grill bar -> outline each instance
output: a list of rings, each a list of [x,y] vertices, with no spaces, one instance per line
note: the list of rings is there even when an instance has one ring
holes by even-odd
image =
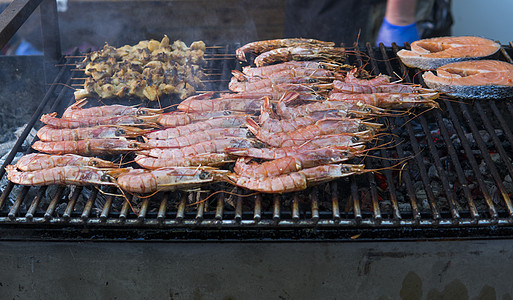
[[[463,190],[464,194],[469,206],[471,216],[474,220],[480,217],[472,196],[468,187],[468,183],[463,172],[462,168],[453,145],[452,143],[447,143],[446,145],[450,156],[454,164],[455,169],[459,183]],[[442,117],[440,112],[436,112],[435,117],[436,115],[437,123],[440,127],[440,131],[445,141],[449,141],[450,139],[448,131],[444,123],[443,122]]]
[[[479,167],[470,147],[469,143],[466,137],[454,111],[450,102],[446,101],[445,106],[451,116],[454,126],[455,130],[457,131],[466,155],[469,162],[474,172],[475,178],[479,185],[485,199],[486,204],[488,205],[490,214],[492,218],[497,218],[498,214],[492,201],[488,189],[480,172]]]

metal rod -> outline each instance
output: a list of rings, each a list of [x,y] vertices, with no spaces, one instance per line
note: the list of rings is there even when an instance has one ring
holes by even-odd
[[[30,187],[31,186],[23,186],[15,201],[8,214],[9,219],[13,220],[14,219],[15,219],[17,212],[20,206],[24,200]]]
[[[274,222],[279,222],[280,218],[280,200],[278,195],[274,195],[273,200],[273,218]]]
[[[81,215],[81,219],[83,220],[87,220],[89,217],[100,187],[93,186],[93,188],[91,188],[91,191],[88,200],[85,205],[83,211]]]
[[[143,220],[147,217],[146,216],[148,210],[149,202],[149,198],[146,197],[145,199],[144,197],[141,207],[140,211],[139,209],[138,218],[139,220]]]
[[[238,223],[240,223],[242,219],[242,197],[238,196],[236,201],[235,212],[235,221]]]
[[[47,188],[47,186],[43,186],[41,187],[40,187],[37,194],[31,204],[25,215],[25,216],[28,220],[32,220],[39,204],[41,200],[44,196]]]
[[[157,220],[161,222],[165,219],[166,215],[168,199],[169,197],[169,193],[164,193],[159,208],[157,216]]]
[[[130,212],[131,205],[130,205],[133,198],[133,196],[131,195],[127,195],[125,201],[124,201],[119,215],[119,219],[124,222],[127,218]]]
[[[319,220],[319,210],[318,195],[318,191],[319,190],[315,189],[312,191],[311,200],[311,206],[312,218],[311,218],[314,223],[317,223]]]
[[[359,198],[357,189],[358,189],[355,179],[352,176],[351,181],[351,197],[353,201],[353,209],[354,217],[356,222],[359,223],[362,221],[362,216],[360,206]]]
[[[0,209],[2,208],[5,201],[8,197],[14,186],[14,185],[15,184],[10,181],[8,181],[6,187],[5,187],[3,192],[0,196]]]
[[[253,218],[256,224],[257,223],[261,220],[262,214],[261,216],[262,206],[262,194],[258,193],[255,197],[254,215]]]
[[[43,0],[13,0],[2,12],[0,15],[0,49],[4,48],[4,47],[15,34],[20,27],[22,26],[32,13]]]
[[[224,200],[224,193],[220,193],[217,198],[217,203],[216,208],[215,219],[218,220],[222,220],[223,218]]]
[[[63,186],[59,186],[46,211],[44,215],[44,219],[47,220],[49,220],[52,216],[58,203],[60,200],[65,189],[65,187]]]
[[[202,193],[198,192],[196,194],[196,202],[198,202],[197,207],[197,212],[195,218],[197,223],[199,223],[204,219],[205,201],[202,201]]]
[[[184,191],[184,193],[182,193],[180,201],[177,212],[176,219],[180,222],[184,219],[185,215],[185,211],[186,203],[188,197],[192,197],[192,193],[188,193],[187,195]]]
[[[111,209],[112,204],[114,197],[111,192],[107,197],[102,209],[102,211],[100,215],[100,219],[101,221],[105,221],[107,219]]]
[[[331,188],[332,212],[333,218],[336,223],[340,222],[340,213],[339,200],[337,188],[337,184],[335,182],[331,182],[330,184]]]
[[[74,209],[76,202],[82,191],[83,187],[79,186],[76,186],[73,192],[72,196],[69,201],[64,212],[63,217],[65,220],[69,220]]]
[[[292,217],[293,221],[297,222],[300,218],[299,205],[299,197],[298,193],[294,193],[292,199]]]

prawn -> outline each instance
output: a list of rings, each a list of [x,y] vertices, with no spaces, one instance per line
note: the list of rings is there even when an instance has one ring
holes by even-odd
[[[112,125],[103,125],[91,127],[81,127],[72,129],[70,128],[57,128],[47,125],[40,128],[37,132],[37,136],[43,141],[72,141],[97,138],[109,138],[132,137],[140,136],[149,131],[134,127],[119,125],[120,126]]]
[[[384,114],[385,112],[383,109],[373,106],[360,103],[352,103],[332,100],[328,100],[292,107],[287,106],[287,101],[281,101],[277,102],[276,110],[277,114],[283,118],[290,119],[296,118],[310,114],[316,111],[331,111],[336,110],[348,116],[350,115],[367,116]]]
[[[56,117],[57,113],[54,113],[48,114],[43,114],[40,120],[45,124],[50,125],[56,128],[71,128],[88,127],[102,125],[109,125],[113,124],[122,125],[139,125],[154,126],[158,116],[145,116],[147,117],[139,116],[127,116],[105,117],[95,117],[73,120],[58,118]]]
[[[259,164],[254,162],[248,164],[249,158],[242,157],[237,160],[233,170],[237,174],[244,177],[257,178],[271,177],[299,171],[306,168],[310,168],[315,166],[343,162],[355,156],[351,156],[353,152],[332,148],[320,148],[320,149],[304,151],[291,156],[287,156],[282,158],[264,162]]]
[[[6,166],[7,177],[11,182],[22,185],[82,185],[114,185],[113,178],[105,171],[97,168],[86,166],[61,166],[33,171],[23,172],[17,170],[16,167],[12,165]]]
[[[188,157],[206,153],[223,153],[225,148],[258,148],[263,147],[263,144],[253,139],[241,138],[221,138],[202,142],[191,145],[178,148],[152,148],[147,150],[139,151],[138,154],[161,159],[185,159]]]
[[[198,121],[202,121],[214,118],[221,118],[236,115],[237,113],[230,111],[213,111],[200,113],[198,112],[185,112],[173,111],[175,112],[165,113],[159,116],[157,120],[158,124],[164,127],[174,127],[187,125]]]
[[[325,47],[305,46],[301,45],[296,47],[280,48],[265,52],[257,56],[254,61],[254,64],[258,67],[274,63],[295,60],[319,60],[340,61],[344,61],[346,57],[346,53],[345,48],[339,47]]]
[[[102,168],[112,168],[116,166],[113,162],[93,157],[85,157],[73,154],[59,155],[51,155],[39,153],[32,153],[23,156],[16,162],[15,167],[21,171],[33,171],[65,166],[88,166]]]
[[[73,141],[62,141],[52,142],[36,141],[32,146],[32,148],[38,151],[51,154],[77,154],[86,156],[103,155],[108,155],[121,154],[138,150],[142,150],[148,148],[145,144],[135,141],[122,138],[118,138],[116,139],[92,139]]]
[[[333,89],[335,92],[352,93],[362,93],[366,94],[375,93],[431,93],[436,91],[424,88],[419,85],[395,84],[390,83],[390,84],[371,85],[354,83],[346,82],[338,80],[334,80],[333,83]]]
[[[286,62],[270,65],[259,67],[251,67],[249,66],[243,67],[242,71],[245,75],[249,76],[266,77],[284,70],[294,69],[298,68],[313,69],[325,69],[329,70],[333,69],[333,65],[328,64],[323,62],[313,61],[289,61]]]
[[[195,132],[213,129],[216,128],[233,128],[240,127],[245,125],[245,120],[250,115],[236,115],[234,116],[221,118],[217,118],[201,121],[186,125],[168,128],[167,129],[157,130],[146,134],[145,137],[149,139],[158,139],[162,140],[175,138],[181,136],[187,135]]]
[[[341,111],[334,110],[322,111],[315,111],[305,116],[292,119],[288,119],[280,120],[276,119],[272,110],[271,104],[269,100],[264,98],[264,103],[261,108],[261,112],[259,118],[260,130],[268,135],[277,133],[293,131],[298,129],[301,127],[313,124],[323,119],[334,119],[336,118],[341,119],[347,116],[347,114]],[[375,128],[378,128],[382,125],[371,123],[366,123],[358,119],[349,119],[355,122],[359,122],[363,125]]]
[[[66,119],[75,120],[86,118],[97,117],[106,117],[125,116],[129,115],[134,116],[143,116],[159,114],[163,112],[163,109],[153,109],[141,107],[134,106],[112,105],[98,106],[87,108],[82,107],[87,104],[87,100],[84,99],[76,102],[67,108],[63,113],[62,118]]]
[[[298,146],[303,144],[308,141],[323,135],[346,133],[355,136],[372,136],[374,133],[372,129],[368,129],[368,126],[355,119],[342,119],[326,119],[320,120],[313,124],[299,128],[293,131],[277,133],[276,134],[268,135],[264,132],[260,130],[260,126],[256,122],[251,119],[247,119],[247,125],[249,130],[260,140],[272,146],[277,147]]]
[[[279,39],[258,41],[252,42],[245,45],[236,49],[236,56],[238,60],[243,61],[247,61],[246,56],[249,53],[257,54],[278,48],[295,46],[298,45],[316,45],[330,47],[336,45],[332,42],[326,42],[318,40],[313,39],[295,38],[288,38],[286,39]]]
[[[139,193],[146,194],[161,191],[186,190],[196,188],[202,185],[214,182],[215,180],[212,171],[215,169],[207,167],[172,167],[153,170],[134,169],[122,174],[116,178],[117,185],[122,189],[131,193]],[[217,176],[223,175],[221,170],[217,170]]]
[[[218,111],[216,112],[231,111],[235,111],[245,113],[257,113],[263,101],[263,100],[259,98],[213,98],[215,99],[191,100],[187,99],[183,101],[178,105],[178,109],[184,112],[189,113],[204,113]]]
[[[331,93],[327,102],[334,101],[356,105],[362,105],[387,109],[394,108],[410,108],[420,106],[426,106],[432,108],[439,108],[439,104],[432,99],[435,99],[440,95],[436,92],[432,93],[426,94],[412,94],[390,93],[357,94],[337,93]]]
[[[361,174],[365,172],[364,165],[338,164],[332,165],[324,165],[305,169],[300,171],[273,177],[255,178],[251,178],[232,173],[220,173],[217,177],[234,185],[251,190],[267,193],[282,193],[300,191],[304,190],[308,187],[313,185],[356,174]]]
[[[202,142],[217,139],[224,137],[252,137],[252,133],[245,128],[215,128],[208,130],[195,132],[188,135],[175,137],[175,138],[165,140],[149,139],[145,139],[145,145],[152,148],[179,148],[196,144]]]
[[[156,169],[166,167],[179,167],[202,166],[218,166],[233,162],[235,160],[225,153],[205,153],[183,158],[170,159],[158,158],[142,155],[137,155],[135,158],[135,162],[140,166],[147,169]]]

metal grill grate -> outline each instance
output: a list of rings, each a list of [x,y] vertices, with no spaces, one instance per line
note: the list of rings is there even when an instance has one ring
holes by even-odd
[[[513,155],[513,108],[510,100],[492,101],[464,101],[447,99],[440,100],[441,109],[428,111],[413,117],[407,115],[379,119],[388,128],[378,143],[392,145],[388,147],[379,147],[363,160],[367,167],[379,171],[349,177],[308,189],[304,192],[279,195],[253,195],[241,189],[215,183],[207,192],[179,192],[159,193],[149,198],[128,197],[133,207],[114,189],[107,187],[20,187],[7,181],[0,196],[0,223],[3,239],[63,239],[122,240],[131,239],[154,240],[262,240],[313,239],[320,240],[438,238],[501,236],[510,236],[513,228],[511,195],[513,191],[513,167],[510,160]],[[399,74],[405,82],[417,82],[421,79],[416,70],[411,70],[402,65],[395,54],[399,48],[373,48],[368,44],[359,55],[350,56],[348,63],[364,67],[371,73]],[[12,161],[31,127],[40,125],[38,119],[42,113],[62,110],[72,99],[72,90],[60,84],[70,85],[77,72],[67,65],[60,72],[5,164]],[[241,67],[229,53],[234,53],[235,46],[211,48],[208,72],[214,74],[207,89],[223,89],[230,78],[230,70]],[[511,47],[504,47],[497,58],[511,62]],[[390,168],[400,161],[409,161],[399,170]],[[207,198],[214,191],[223,191],[198,204],[189,205]],[[0,176],[5,177],[3,167]]]

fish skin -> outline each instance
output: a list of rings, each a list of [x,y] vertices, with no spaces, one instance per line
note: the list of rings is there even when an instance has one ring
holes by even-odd
[[[513,86],[501,86],[485,85],[475,86],[449,85],[443,84],[436,82],[432,82],[425,80],[427,87],[440,91],[439,92],[453,97],[467,99],[484,99],[488,100],[497,99],[501,99],[511,97],[513,97]]]
[[[433,70],[439,67],[450,63],[487,58],[495,54],[500,48],[500,44],[494,42],[490,40],[482,38],[469,36],[461,37],[446,37],[427,39],[416,41],[411,44],[411,51],[404,49],[399,51],[397,55],[406,66],[413,68],[418,68],[424,70]]]

